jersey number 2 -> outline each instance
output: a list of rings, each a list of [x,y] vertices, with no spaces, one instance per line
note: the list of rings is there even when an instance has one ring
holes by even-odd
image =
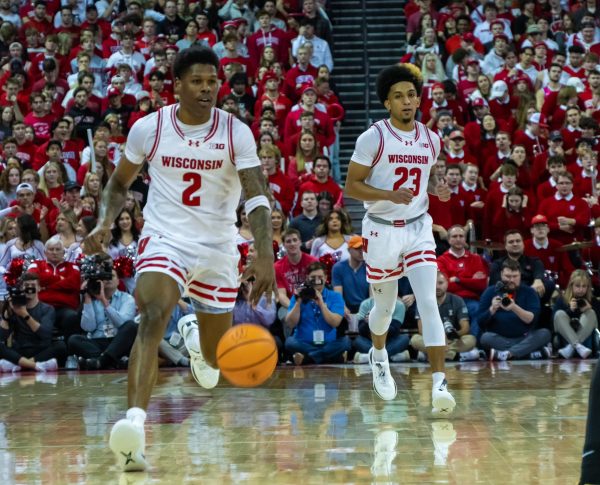
[[[397,167],[394,173],[400,177],[394,184],[393,189],[395,191],[402,187],[410,178],[410,184],[407,188],[412,191],[414,196],[418,196],[420,189],[421,169],[416,167],[409,169],[405,167]]]
[[[190,186],[186,187],[182,194],[182,203],[187,206],[198,207],[201,203],[201,196],[196,194],[200,189],[202,181],[200,174],[193,172],[187,172],[183,174],[183,182],[190,182]]]

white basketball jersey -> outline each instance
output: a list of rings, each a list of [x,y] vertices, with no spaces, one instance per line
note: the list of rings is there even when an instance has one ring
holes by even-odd
[[[183,126],[176,116],[178,103],[161,109],[156,113],[141,119],[146,127],[155,127],[155,136],[145,145],[151,149],[145,151],[151,179],[147,203],[144,209],[144,233],[162,235],[179,240],[212,243],[221,243],[233,240],[237,231],[235,226],[236,218],[235,212],[241,196],[241,186],[237,171],[243,168],[260,165],[249,128],[221,109],[213,109],[210,127],[202,137],[190,138],[184,134]],[[238,132],[246,145],[249,137],[254,156],[244,158],[243,166],[235,166],[234,139]],[[235,143],[236,148],[242,145],[239,139]],[[249,148],[244,146],[243,159]],[[156,120],[147,119],[154,115]]]
[[[427,190],[431,168],[436,163],[441,144],[439,136],[416,120],[414,132],[405,132],[395,129],[388,120],[381,120],[371,126],[358,140],[355,154],[366,152],[358,145],[379,140],[378,146],[371,149],[371,153],[377,150],[371,160],[371,171],[364,183],[380,189],[387,190],[397,190],[402,187],[413,190],[414,196],[410,204],[396,204],[390,201],[383,201],[365,202],[364,206],[370,214],[389,220],[400,219],[404,220],[417,217],[425,213],[428,208],[428,199]],[[357,155],[351,159],[363,165],[366,161]]]

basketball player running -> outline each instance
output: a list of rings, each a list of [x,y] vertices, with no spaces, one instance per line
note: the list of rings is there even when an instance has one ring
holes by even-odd
[[[346,184],[346,195],[364,201],[367,212],[363,221],[363,249],[367,266],[367,279],[372,286],[375,303],[369,321],[373,344],[369,354],[375,392],[384,400],[393,400],[397,394],[396,384],[390,373],[388,357],[385,347],[386,336],[395,306],[398,288],[397,280],[406,273],[412,287],[423,324],[423,336],[433,373],[432,406],[435,414],[449,414],[454,408],[456,402],[447,389],[444,370],[445,348],[445,335],[436,300],[436,281],[437,269],[435,247],[432,231],[432,220],[428,213],[428,192],[438,196],[443,202],[450,199],[450,190],[444,181],[438,181],[432,168],[436,164],[441,142],[437,135],[414,118],[420,103],[422,80],[419,70],[407,63],[382,69],[377,80],[377,95],[390,113],[390,118],[377,122],[359,137],[349,166]]]
[[[193,301],[199,325],[200,347],[192,356],[193,375],[203,387],[215,387],[219,377],[215,355],[217,343],[232,323],[232,311],[239,286],[237,266],[239,253],[235,244],[235,211],[243,189],[246,200],[245,206],[255,240],[256,258],[243,277],[255,277],[251,299],[256,305],[263,293],[271,294],[274,288],[274,277],[270,211],[265,182],[250,128],[226,112],[215,108],[219,84],[217,74],[220,61],[211,49],[194,47],[179,52],[173,67],[178,104],[168,106],[137,121],[130,131],[125,152],[104,190],[98,225],[85,241],[86,253],[98,252],[108,240],[112,223],[124,204],[128,187],[136,177],[144,161],[148,162],[151,181],[147,203],[144,210],[145,223],[138,247],[136,296],[141,318],[138,332],[131,354],[128,373],[128,410],[125,418],[117,422],[111,430],[109,444],[123,470],[133,471],[146,469],[144,423],[152,389],[158,374],[158,349],[171,313],[184,290]]]

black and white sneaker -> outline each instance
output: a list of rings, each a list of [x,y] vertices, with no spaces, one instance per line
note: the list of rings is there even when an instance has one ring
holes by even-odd
[[[452,413],[456,404],[455,400],[447,388],[447,381],[445,378],[439,386],[434,386],[432,390],[432,400],[433,414],[442,415],[447,415]]]
[[[148,465],[146,461],[144,453],[145,447],[145,434],[143,428],[134,424],[130,419],[120,419],[113,427],[110,434],[109,445],[116,457],[119,466],[122,470],[127,472],[136,471],[142,471],[146,469]]]
[[[390,372],[389,363],[387,359],[382,362],[374,362],[373,355],[374,348],[372,347],[369,351],[368,355],[369,357],[369,362],[373,376],[373,388],[379,397],[384,400],[392,400],[396,397],[397,391],[396,384]]]

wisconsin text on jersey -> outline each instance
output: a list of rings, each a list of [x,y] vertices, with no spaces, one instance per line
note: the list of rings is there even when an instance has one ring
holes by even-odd
[[[389,163],[396,163],[419,164],[423,164],[425,165],[429,163],[429,156],[417,155],[393,154],[389,154],[388,159]],[[425,148],[429,148],[426,145]]]
[[[222,168],[223,160],[202,160],[191,158],[180,157],[162,156],[162,165],[166,167],[177,168],[181,168],[195,170],[210,170]]]

